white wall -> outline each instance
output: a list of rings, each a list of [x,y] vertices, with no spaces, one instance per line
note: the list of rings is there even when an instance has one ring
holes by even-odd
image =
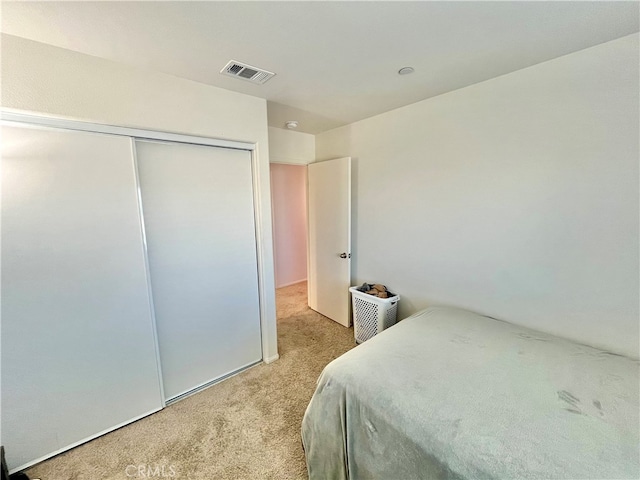
[[[379,281],[401,294],[401,317],[431,304],[454,305],[637,357],[639,337],[638,179],[639,137],[639,35],[635,34],[318,135],[316,139],[317,159],[347,156],[354,157],[353,282]]]
[[[9,35],[2,34],[2,107],[7,110],[33,113],[99,123],[173,132],[256,143],[259,167],[255,179],[260,189],[260,197],[256,204],[259,219],[258,230],[262,246],[258,253],[264,263],[260,280],[266,295],[260,300],[265,313],[263,353],[266,360],[277,358],[277,346],[274,275],[273,268],[267,113],[265,100],[147,70],[136,68]]]
[[[275,163],[306,165],[315,161],[315,136],[310,134],[281,128],[269,127],[269,144],[270,162]]]
[[[307,279],[307,210],[306,193],[307,185],[306,181],[307,167],[302,165],[271,164],[271,183],[273,218],[275,269],[276,288],[293,284]]]

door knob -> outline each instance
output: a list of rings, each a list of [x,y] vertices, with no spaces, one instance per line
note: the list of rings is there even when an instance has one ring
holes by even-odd
[[[340,258],[345,259],[349,257],[350,259],[350,253],[348,256],[348,254],[344,252],[339,255]]]

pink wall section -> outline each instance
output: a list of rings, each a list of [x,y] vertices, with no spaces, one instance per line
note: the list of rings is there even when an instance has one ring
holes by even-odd
[[[275,272],[276,288],[305,280],[307,276],[307,216],[306,193],[306,166],[299,165],[271,164],[271,182],[275,260]]]

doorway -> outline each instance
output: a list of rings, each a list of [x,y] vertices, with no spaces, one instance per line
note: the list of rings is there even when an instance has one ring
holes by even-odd
[[[307,165],[298,165],[274,163],[270,164],[271,180],[275,276],[275,288],[280,288],[306,281],[307,275]]]

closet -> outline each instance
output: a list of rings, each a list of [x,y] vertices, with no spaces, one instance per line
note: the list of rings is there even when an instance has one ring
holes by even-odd
[[[1,433],[10,469],[22,468],[161,409],[170,401],[262,360],[251,152],[243,149],[143,138],[134,135],[95,133],[86,124],[80,129],[55,128],[12,122],[2,122],[2,392]]]

